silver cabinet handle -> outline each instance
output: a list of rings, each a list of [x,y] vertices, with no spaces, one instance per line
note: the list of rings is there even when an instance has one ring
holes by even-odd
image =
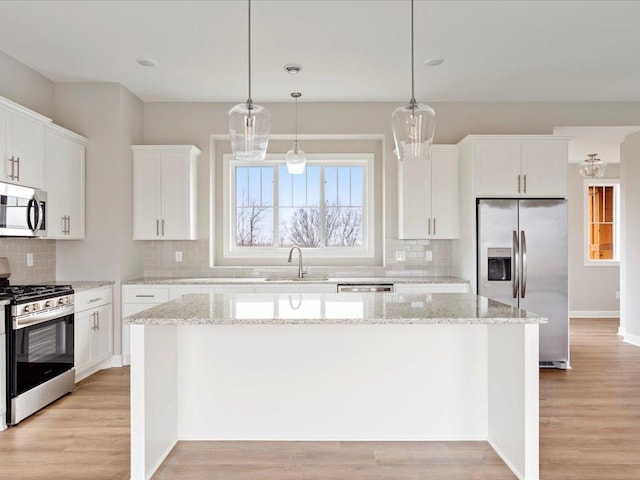
[[[17,167],[16,181],[20,181],[20,157],[16,157]]]
[[[92,322],[92,331],[95,331],[95,312],[92,312],[91,316]]]
[[[436,218],[433,218],[433,234],[436,235],[437,235],[436,224]]]
[[[155,295],[149,294],[150,295],[138,294],[137,293],[136,298],[155,298]]]
[[[97,311],[96,314],[96,330],[99,331],[100,329],[100,322],[99,311]]]
[[[162,236],[166,235],[165,234],[165,220],[163,219],[161,220],[162,232]]]
[[[160,221],[158,218],[156,221],[156,233],[158,237],[160,235],[159,230],[159,225]]]
[[[67,234],[70,235],[71,223],[71,217],[69,214],[67,217]]]
[[[522,258],[521,281],[521,298],[525,298],[526,293],[527,277],[527,248],[525,231],[523,229],[521,232],[521,252]]]
[[[521,176],[519,173],[517,176],[517,193],[521,193]]]
[[[512,297],[515,299],[518,295],[519,281],[519,277],[518,273],[519,269],[519,244],[518,233],[514,229],[513,234],[513,250],[514,268],[512,274]]]
[[[11,174],[10,172],[9,177],[11,180],[15,180],[14,171],[15,171],[14,156],[10,156],[12,157],[8,160],[11,164]]]
[[[526,195],[527,191],[527,174],[524,174],[524,192]]]
[[[429,218],[428,221],[428,235],[431,235],[431,218]]]
[[[90,298],[89,303],[91,303],[97,302],[103,299],[100,297],[98,298],[91,299]]]

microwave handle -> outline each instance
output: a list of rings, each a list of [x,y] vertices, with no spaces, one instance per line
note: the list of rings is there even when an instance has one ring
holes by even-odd
[[[31,220],[33,208],[35,204],[35,196],[28,201],[27,208],[27,225],[30,231],[34,233],[35,234],[36,229],[33,224]]]
[[[34,234],[37,234],[42,228],[45,219],[44,210],[42,203],[34,193],[33,198],[37,207],[35,211],[35,221],[36,229]]]

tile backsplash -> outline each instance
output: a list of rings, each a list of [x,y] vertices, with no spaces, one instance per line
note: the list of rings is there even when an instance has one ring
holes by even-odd
[[[10,283],[13,285],[24,284],[35,284],[54,281],[56,274],[56,244],[54,240],[31,239],[25,238],[0,238],[0,257],[7,257],[11,271]],[[33,266],[27,266],[27,254],[33,254]]]
[[[195,241],[145,241],[144,250],[144,277],[205,277],[264,276],[286,274],[290,271],[290,267],[209,267],[209,239],[203,239]],[[386,267],[338,267],[338,273],[343,274],[351,273],[355,276],[372,276],[384,274],[393,274],[435,276],[448,276],[452,273],[451,240],[401,240],[389,238],[386,241]],[[336,274],[336,267],[310,266],[310,273],[314,275],[327,275]],[[182,262],[176,262],[175,252],[182,252]],[[404,257],[403,261],[395,259]],[[429,254],[432,260],[427,260]]]

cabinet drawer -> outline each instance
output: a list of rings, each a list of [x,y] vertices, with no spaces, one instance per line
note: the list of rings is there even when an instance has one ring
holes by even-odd
[[[95,289],[87,290],[79,292],[74,295],[75,309],[76,312],[81,312],[88,309],[93,309],[103,305],[106,305],[112,303],[112,287],[102,287]]]
[[[128,287],[123,289],[122,299],[123,303],[144,303],[155,304],[167,302],[169,299],[169,289],[166,287]]]

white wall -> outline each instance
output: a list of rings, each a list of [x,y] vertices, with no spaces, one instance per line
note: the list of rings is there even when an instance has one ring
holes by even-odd
[[[0,51],[0,95],[50,118],[53,116],[54,108],[54,85],[51,81],[12,57]]]
[[[592,312],[599,317],[598,312],[611,312],[606,315],[616,316],[619,309],[619,300],[615,297],[620,285],[620,267],[590,266],[584,266],[584,244],[586,232],[584,226],[584,180],[579,173],[579,165],[571,164],[568,168],[568,201],[569,253],[569,310],[576,313],[580,312],[585,316]],[[616,164],[608,164],[606,171],[605,179],[620,179],[620,166]]]
[[[640,176],[640,132],[627,136],[621,147],[621,182],[623,225],[622,238],[621,284],[621,333],[625,334],[625,341],[640,346],[640,294],[640,247],[640,216],[639,212],[640,200],[640,185],[637,180]]]
[[[55,110],[54,121],[64,127],[84,135],[89,139],[86,155],[86,217],[85,222],[86,239],[79,241],[59,241],[57,251],[57,276],[59,280],[111,280],[116,282],[114,293],[114,342],[116,355],[120,350],[120,281],[141,276],[143,256],[140,243],[132,240],[131,202],[132,190],[132,167],[130,144],[141,143],[143,127],[143,106],[140,100],[120,85],[113,83],[94,83],[72,84],[65,83],[55,85]]]

